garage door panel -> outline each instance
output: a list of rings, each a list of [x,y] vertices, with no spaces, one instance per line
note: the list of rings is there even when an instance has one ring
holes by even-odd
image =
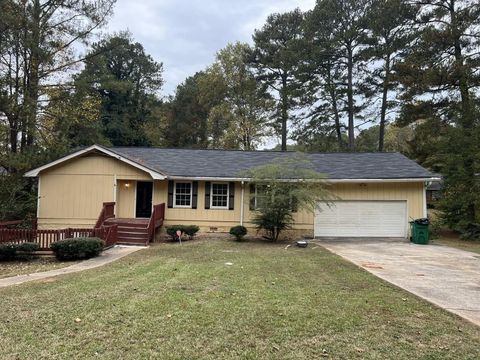
[[[315,216],[314,234],[318,237],[406,237],[407,213],[407,206],[406,201],[334,201],[330,207],[323,203],[319,204]]]

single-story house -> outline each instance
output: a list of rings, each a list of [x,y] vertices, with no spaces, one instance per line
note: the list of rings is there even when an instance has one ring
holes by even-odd
[[[243,175],[246,169],[272,162],[279,158],[292,156],[293,152],[177,149],[131,147],[106,147],[94,145],[27,172],[27,177],[38,177],[38,227],[46,229],[72,227],[90,227],[95,223],[104,202],[115,202],[115,217],[122,219],[148,219],[151,215],[153,205],[162,203],[166,204],[164,225],[180,224],[185,225],[196,224],[205,232],[227,232],[231,226],[242,224],[253,231],[252,217],[255,211],[255,201],[251,201],[251,192],[255,196],[256,190]],[[439,180],[436,176],[406,157],[398,153],[307,153],[306,156],[315,170],[327,176],[330,189],[338,198],[330,207],[320,203],[315,214],[305,211],[299,211],[294,214],[295,224],[293,229],[298,235],[321,237],[408,237],[409,220],[426,216],[426,188],[431,181]]]

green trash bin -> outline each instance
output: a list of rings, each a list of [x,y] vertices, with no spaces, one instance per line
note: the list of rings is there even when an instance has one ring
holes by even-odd
[[[427,219],[418,219],[411,222],[410,221],[411,227],[411,241],[416,244],[428,244],[429,242],[429,220]]]

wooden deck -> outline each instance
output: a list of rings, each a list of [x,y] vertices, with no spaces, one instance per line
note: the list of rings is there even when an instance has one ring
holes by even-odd
[[[150,218],[111,218],[107,220],[104,222],[107,224],[129,224],[147,227],[149,223]]]

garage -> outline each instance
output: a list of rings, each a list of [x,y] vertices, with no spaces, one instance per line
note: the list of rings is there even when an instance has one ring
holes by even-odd
[[[407,201],[332,201],[329,206],[325,203],[319,204],[315,212],[314,225],[314,233],[315,237],[394,237],[403,238],[407,236]]]

